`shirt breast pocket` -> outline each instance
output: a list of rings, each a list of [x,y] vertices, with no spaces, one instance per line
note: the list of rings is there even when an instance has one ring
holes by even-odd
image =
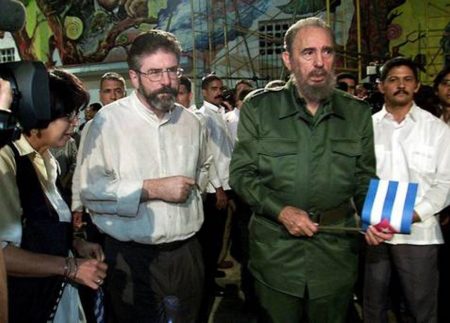
[[[261,178],[262,184],[269,188],[277,191],[292,192],[294,187],[298,164],[298,144],[296,140],[276,139],[265,139],[259,141],[258,154],[258,165]]]
[[[434,147],[430,146],[422,145],[415,145],[411,151],[409,161],[411,169],[420,172],[434,172],[435,168],[435,157],[434,153],[435,151]]]

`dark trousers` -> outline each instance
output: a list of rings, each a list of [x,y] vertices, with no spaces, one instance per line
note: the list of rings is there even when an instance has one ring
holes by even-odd
[[[423,246],[411,245],[396,245],[382,244],[378,246],[369,246],[366,250],[366,260],[364,290],[364,322],[371,323],[381,323],[388,322],[387,313],[389,306],[389,292],[392,275],[394,271],[397,275],[408,315],[412,316],[409,321],[417,323],[430,323],[437,322],[437,298],[439,277],[437,264],[438,256],[438,245],[427,245]]]
[[[216,196],[213,192],[212,194],[207,193],[203,204],[204,208],[204,221],[198,235],[199,240],[202,247],[202,251],[205,270],[204,298],[202,302],[201,315],[200,322],[207,322],[210,311],[215,297],[214,293],[215,281],[215,273],[217,269],[217,263],[223,244],[223,237],[227,216],[227,209],[219,210],[216,207]]]
[[[439,303],[438,307],[439,311],[439,323],[446,323],[450,322],[450,307],[449,309],[450,301],[450,224],[449,223],[441,226],[442,231],[445,242],[441,247],[439,251],[439,272],[440,276],[439,297]],[[441,220],[446,220],[447,222],[450,215],[450,207],[448,207],[440,212]]]
[[[105,251],[109,278],[108,282],[115,322],[120,323],[130,322],[137,323],[196,322],[201,300],[203,281],[203,267],[200,247],[196,238],[159,245],[145,245],[132,242],[121,242],[106,236],[105,243]]]
[[[233,198],[236,206],[236,211],[235,211],[231,237],[232,241],[230,252],[234,259],[236,259],[241,265],[241,289],[245,296],[246,306],[253,307],[256,300],[253,283],[253,277],[248,268],[249,258],[249,231],[248,227],[252,213],[250,207],[239,196],[235,195]]]
[[[255,288],[258,299],[259,306],[258,311],[258,323],[301,323],[305,322],[314,323],[346,323],[347,310],[351,301],[353,291],[349,288],[338,293],[310,300],[307,294],[302,298],[280,292],[269,287],[255,280]]]

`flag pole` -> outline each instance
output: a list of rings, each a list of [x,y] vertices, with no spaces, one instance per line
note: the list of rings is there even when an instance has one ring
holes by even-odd
[[[333,226],[319,225],[318,227],[319,231],[320,234],[320,232],[331,233],[363,233],[363,232],[362,228],[355,227],[351,227]]]

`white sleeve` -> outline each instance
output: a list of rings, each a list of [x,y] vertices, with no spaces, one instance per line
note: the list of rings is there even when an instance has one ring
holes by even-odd
[[[79,177],[80,193],[82,203],[93,213],[132,217],[137,215],[140,201],[143,180],[129,180],[120,178],[115,161],[117,160],[117,154],[126,153],[126,147],[121,147],[117,146],[119,141],[115,139],[115,133],[111,126],[105,126],[109,122],[99,115],[93,121],[87,133],[81,152],[82,160]]]

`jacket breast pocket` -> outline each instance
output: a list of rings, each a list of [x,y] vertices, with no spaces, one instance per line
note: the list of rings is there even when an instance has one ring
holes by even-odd
[[[340,181],[347,182],[350,180],[353,181],[356,168],[356,164],[357,160],[362,154],[362,150],[360,142],[355,140],[349,139],[331,139],[331,163],[332,175]]]
[[[295,179],[298,165],[298,146],[297,141],[293,140],[279,139],[265,139],[259,141],[258,148],[258,165],[261,178],[262,184],[274,190],[287,192],[291,192],[294,188]]]

